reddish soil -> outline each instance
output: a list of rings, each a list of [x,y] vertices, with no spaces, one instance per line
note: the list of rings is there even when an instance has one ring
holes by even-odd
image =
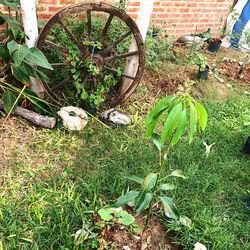
[[[173,237],[173,233],[167,231],[166,227],[159,222],[159,218],[155,215],[151,220],[149,228],[143,233],[135,233],[129,230],[129,227],[126,228],[118,222],[114,223],[113,225],[102,231],[102,237],[99,238],[99,242],[104,248],[101,247],[100,249],[110,249],[145,250],[168,249],[175,250],[179,250],[183,249],[183,247],[172,242],[170,237]],[[144,214],[139,216],[135,217],[135,223],[143,229],[144,227]],[[133,214],[135,214],[131,211],[127,211]]]

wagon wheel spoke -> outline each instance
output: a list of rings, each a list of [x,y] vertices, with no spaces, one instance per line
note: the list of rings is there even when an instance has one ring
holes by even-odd
[[[45,44],[50,46],[61,51],[62,52],[66,53],[67,52],[66,48],[63,47],[59,45],[48,40],[45,40]]]
[[[126,53],[112,56],[104,58],[104,61],[111,61],[119,59],[128,57],[136,55],[140,54],[139,53],[139,51],[135,51],[127,53]]]
[[[102,32],[99,39],[99,42],[102,44],[105,37],[107,33],[109,27],[114,16],[113,14],[110,14],[108,19]]]
[[[86,83],[88,76],[87,72],[84,76],[82,84],[83,86],[84,87]]]
[[[75,43],[79,49],[82,53],[85,53],[85,48],[82,46],[81,45],[75,37],[64,24],[61,20],[60,18],[58,21],[58,22],[63,28],[65,31]]]
[[[69,75],[67,78],[63,80],[59,83],[50,89],[53,90],[57,89],[65,84],[70,81],[71,83],[72,79],[71,81]]]
[[[118,74],[118,71],[114,69],[112,69],[106,66],[103,66],[103,68],[111,72],[111,73]],[[124,77],[134,80],[135,78],[135,77],[124,74],[121,74],[122,77]]]
[[[96,92],[97,89],[97,81],[96,76],[93,76],[94,88]]]
[[[129,31],[127,32],[121,36],[108,47],[101,52],[100,55],[104,56],[105,55],[109,52],[114,48],[121,42],[126,38],[133,32]]]
[[[52,67],[68,67],[71,65],[68,63],[50,63]]]
[[[91,23],[91,12],[89,9],[87,12],[87,20],[88,24],[87,22],[88,30],[88,36],[90,42],[92,39]]]

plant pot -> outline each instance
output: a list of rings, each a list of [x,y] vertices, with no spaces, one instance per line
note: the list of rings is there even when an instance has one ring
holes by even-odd
[[[198,75],[198,79],[207,79],[208,78],[208,74],[209,70],[210,69],[208,65],[206,65],[206,67],[204,71],[200,71],[199,69]]]
[[[220,39],[214,38],[210,41],[208,49],[210,52],[215,52],[219,51],[222,41]]]

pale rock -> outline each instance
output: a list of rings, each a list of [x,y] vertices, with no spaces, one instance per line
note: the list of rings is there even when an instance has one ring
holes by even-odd
[[[130,202],[126,204],[130,207],[134,207],[134,201]]]
[[[226,87],[231,88],[233,86],[230,84],[226,84]]]
[[[81,229],[77,231],[74,236],[75,236],[75,242],[80,243],[86,234],[88,232],[84,230],[82,230]]]
[[[112,208],[115,214],[116,211],[117,213],[123,211],[122,207],[118,207],[120,208]]]
[[[198,242],[197,243],[196,241],[194,250],[207,250],[206,246],[205,246],[202,244]]]
[[[209,69],[208,74],[212,75],[213,73],[211,69]]]
[[[224,57],[222,60],[222,62],[228,62],[230,59],[228,57]]]
[[[244,93],[244,94],[249,95],[250,95],[250,93],[249,92],[245,90]]]
[[[185,217],[180,217],[180,223],[185,226],[189,228],[190,227],[192,222],[188,217],[184,216]]]
[[[142,237],[134,235],[134,238],[139,241],[141,238]]]
[[[126,250],[130,250],[132,249],[128,246],[123,246],[123,249]]]
[[[198,44],[198,48],[201,48],[203,46],[204,42],[205,41],[201,38],[197,36],[183,36],[179,38],[178,38],[177,42],[180,43],[184,44],[187,47],[191,47],[193,43],[194,42]]]
[[[214,74],[214,76],[219,82],[224,83],[224,80],[221,78],[216,74]]]
[[[129,116],[123,112],[113,108],[101,113],[100,117],[100,120],[106,124],[111,126],[114,127],[127,125],[132,122]]]
[[[86,125],[88,121],[88,117],[85,111],[82,109],[76,107],[70,106],[66,107],[63,107],[57,112],[60,117],[62,118],[63,122],[63,126],[71,130],[82,130]],[[72,113],[74,115],[71,115],[71,111]]]

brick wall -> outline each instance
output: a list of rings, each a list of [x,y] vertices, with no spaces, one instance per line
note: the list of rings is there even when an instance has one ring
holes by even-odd
[[[161,27],[165,29],[171,34],[178,36],[184,35],[188,35],[195,32],[196,26],[198,32],[204,31],[210,27],[213,35],[214,34],[218,33],[218,27],[223,26],[223,22],[220,22],[220,18],[224,17],[224,21],[228,13],[228,6],[233,4],[234,0],[155,0],[153,12],[151,17],[151,21],[153,25]],[[87,2],[83,0],[37,0],[37,10],[39,19],[47,19],[54,13],[63,7],[74,3]],[[140,3],[140,1],[148,1],[146,0],[129,0],[127,4],[127,12],[132,18],[136,18]],[[109,2],[119,2],[119,0],[110,0]]]

